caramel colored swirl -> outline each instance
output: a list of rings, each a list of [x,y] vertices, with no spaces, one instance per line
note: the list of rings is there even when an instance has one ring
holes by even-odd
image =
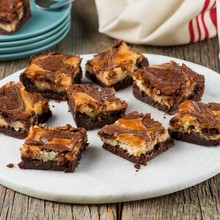
[[[41,114],[44,107],[48,106],[48,101],[41,96],[40,94],[34,93],[27,93],[25,89],[21,83],[20,82],[18,83],[10,82],[1,87],[0,92],[0,110],[4,115],[8,115],[8,120],[10,120],[10,118],[16,118],[19,116],[20,119],[24,118],[25,119],[28,115],[32,116],[35,114]]]
[[[220,103],[210,103],[206,104],[201,102],[196,102],[188,100],[185,100],[179,107],[179,109],[176,116],[172,119],[170,123],[174,124],[178,121],[179,121],[183,124],[185,123],[198,124],[198,125],[201,129],[206,128],[217,128],[220,134]]]
[[[69,125],[57,127],[55,128],[50,128],[45,125],[43,126],[32,126],[30,130],[29,135],[26,140],[24,144],[24,146],[35,146],[38,148],[46,150],[51,150],[59,152],[69,151],[73,152],[78,149],[78,148],[86,137],[86,130],[82,128],[74,128]]]
[[[40,56],[32,60],[30,65],[25,71],[26,75],[40,82],[47,82],[47,81],[57,85],[62,85],[60,86],[66,87],[70,86],[72,83],[72,79],[74,76],[74,74],[78,73],[80,68],[81,58],[78,56],[72,56],[64,54],[56,53],[48,53],[50,54]]]
[[[118,120],[113,124],[104,126],[99,133],[100,136],[106,138],[116,138],[121,141],[125,140],[130,144],[136,145],[137,147],[144,143],[156,141],[157,137],[166,133],[165,129],[160,122],[156,121],[153,120],[150,116],[150,114],[141,114],[137,112],[133,112]]]
[[[114,111],[126,110],[127,106],[126,102],[115,96],[115,90],[112,88],[98,88],[91,84],[72,84],[74,85],[70,86],[67,93],[72,106],[74,106],[74,112],[78,112],[84,113],[91,116],[95,116],[101,113],[109,112]]]

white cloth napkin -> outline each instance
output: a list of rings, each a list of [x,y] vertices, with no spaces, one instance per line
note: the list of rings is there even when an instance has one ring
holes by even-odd
[[[121,39],[127,42],[138,44],[159,45],[172,45],[187,44],[217,36],[216,7],[216,0],[95,0],[99,19],[99,31],[109,36],[117,39]]]

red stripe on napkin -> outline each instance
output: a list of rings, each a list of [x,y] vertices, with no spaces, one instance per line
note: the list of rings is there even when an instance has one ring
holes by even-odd
[[[201,30],[198,18],[198,15],[196,18],[196,22],[198,30],[198,41],[202,40],[201,39]]]
[[[192,19],[189,23],[189,29],[190,39],[190,43],[193,43],[195,39],[195,36],[193,26],[193,21]]]
[[[190,21],[189,24],[190,44],[191,43],[195,42],[195,31],[198,31],[198,40],[201,40],[202,36],[202,32],[203,30],[205,35],[204,38],[205,39],[209,38],[209,33],[205,20],[205,15],[210,4],[211,0],[205,0],[204,3],[201,13]],[[217,29],[216,9],[216,1],[214,1],[212,6],[210,7],[210,11],[209,15],[212,22],[216,29]],[[197,29],[195,30],[194,31],[193,22],[195,18]],[[198,19],[200,15],[201,17],[201,24],[200,24]],[[202,28],[201,26],[202,24]]]
[[[201,18],[203,27],[204,27],[205,34],[205,38],[206,40],[209,36],[209,33],[205,22],[204,15],[205,17],[205,12],[208,7],[210,3],[210,0],[205,0],[205,3],[202,11],[201,14],[202,17]]]
[[[216,9],[216,5],[215,3],[215,7],[213,7],[210,11],[210,17],[212,22],[216,29],[217,32],[217,16]]]

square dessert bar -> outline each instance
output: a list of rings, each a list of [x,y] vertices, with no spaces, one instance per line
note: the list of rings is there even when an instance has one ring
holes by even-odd
[[[23,169],[53,170],[60,171],[69,172],[73,172],[77,166],[81,156],[82,152],[88,144],[87,143],[87,133],[85,129],[81,128],[74,128],[70,125],[62,126],[51,128],[44,124],[39,126],[32,126],[30,130],[29,134],[20,150],[21,154],[21,161],[18,166]]]
[[[25,138],[28,134],[29,129],[31,125],[33,125],[46,122],[52,115],[52,113],[49,107],[48,101],[44,98],[38,93],[27,93],[25,89],[21,83],[9,82],[0,88],[0,132],[13,137],[20,138]]]
[[[131,85],[133,81],[132,79],[132,75],[135,70],[143,66],[148,66],[148,60],[142,54],[137,52],[129,47],[124,41],[117,40],[112,46],[101,52],[95,55],[92,60],[87,61],[86,66],[86,77],[103,87],[113,87],[117,90],[125,88]]]
[[[24,23],[29,19],[31,15],[30,6],[30,0],[0,0],[0,34],[5,34],[9,35],[19,30]]]
[[[215,146],[220,145],[220,103],[210,103],[206,104],[201,102],[195,102],[190,100],[186,100],[180,105],[178,110],[175,116],[170,120],[169,125],[169,132],[172,138],[183,141],[200,145],[209,146]]]
[[[177,111],[178,107],[184,100],[189,99],[196,101],[200,100],[204,92],[204,76],[199,74],[195,72],[184,64],[179,65],[173,61],[159,65],[155,65],[148,67],[144,67],[137,70],[133,75],[134,82],[133,87],[133,93],[136,98],[152,106],[169,114],[173,114]]]
[[[67,100],[67,94],[66,94],[68,87],[74,83],[80,83],[82,76],[81,65],[80,67],[81,62],[81,58],[78,56],[74,56],[58,53],[50,53],[46,55],[42,55],[32,59],[30,65],[20,76],[20,80],[23,84],[28,92],[39,92],[45,97],[50,99]]]
[[[103,142],[103,148],[113,153],[134,163],[140,165],[145,165],[147,161],[151,159],[170,148],[174,143],[173,139],[169,138],[168,130],[164,128],[161,123],[152,119],[150,114],[144,114],[136,112],[132,112],[118,120],[113,124],[104,126],[98,133],[98,134]]]
[[[68,94],[68,101],[69,107],[76,123],[77,127],[83,127],[88,130],[99,128],[107,124],[113,123],[118,119],[123,116],[125,112],[127,107],[127,103],[119,98],[115,96],[115,90],[112,88],[98,88],[91,84],[74,84],[69,87],[67,94]]]

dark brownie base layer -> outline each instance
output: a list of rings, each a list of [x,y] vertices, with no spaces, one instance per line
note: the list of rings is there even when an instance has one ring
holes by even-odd
[[[107,150],[115,154],[136,164],[142,165],[146,165],[146,162],[152,159],[157,156],[163,152],[167,150],[172,146],[174,145],[174,143],[173,139],[170,138],[165,141],[157,144],[152,151],[149,152],[145,155],[142,154],[141,156],[135,156],[128,154],[129,153],[118,146],[114,146],[104,143],[102,147]]]
[[[133,94],[137,99],[150,105],[170,115],[171,115],[175,114],[178,108],[180,103],[178,103],[174,104],[171,108],[167,108],[169,107],[165,105],[159,103],[154,100],[143,91],[140,90],[138,86],[134,83],[133,88]],[[195,101],[199,101],[200,100],[204,90],[204,87],[202,91],[202,89],[198,87],[196,87],[193,93],[187,98]]]
[[[220,144],[220,140],[209,140],[201,137],[194,133],[188,134],[190,133],[183,133],[175,131],[173,131],[169,129],[169,133],[172,138],[178,140],[199,145],[208,146],[219,146]]]
[[[103,127],[104,125],[108,125],[113,123],[117,120],[123,116],[124,116],[124,113],[118,112],[105,114],[101,114],[97,116],[92,118],[87,115],[83,114],[79,114],[73,115],[75,114],[71,111],[72,114],[74,119],[77,126],[78,127],[82,127],[86,129],[87,130],[91,130]]]
[[[44,162],[39,160],[33,159],[25,158],[17,165],[22,169],[27,169],[44,170],[50,170],[59,171],[70,172],[74,172],[74,171],[78,164],[78,159],[74,160],[71,164],[71,162],[67,162],[63,164],[58,164],[54,161],[51,160],[49,161]]]
[[[95,83],[103,87],[112,87],[116,90],[120,90],[128,87],[132,85],[133,81],[132,77],[128,76],[126,77],[122,80],[110,86],[107,86],[97,78],[95,74],[90,72],[86,71],[86,77]]]
[[[24,9],[24,13],[23,17],[20,21],[16,27],[15,31],[9,32],[5,30],[0,28],[0,35],[9,35],[13,34],[13,33],[18,31],[27,21],[31,16],[31,12],[29,4],[25,3],[25,1],[23,1]],[[1,20],[0,23],[2,22]]]
[[[63,100],[67,100],[67,93],[65,92],[56,92],[52,90],[41,90],[34,84],[34,80],[26,76],[25,72],[24,72],[20,74],[20,80],[24,86],[27,91],[30,92],[38,92],[42,94],[42,96],[48,99]],[[73,82],[71,83],[77,83],[75,84],[81,83],[82,76],[82,72],[79,72],[75,77]]]
[[[23,139],[27,137],[28,135],[29,130],[19,130],[17,131],[10,127],[0,127],[0,133],[2,133],[8,136],[15,137],[13,138]]]

